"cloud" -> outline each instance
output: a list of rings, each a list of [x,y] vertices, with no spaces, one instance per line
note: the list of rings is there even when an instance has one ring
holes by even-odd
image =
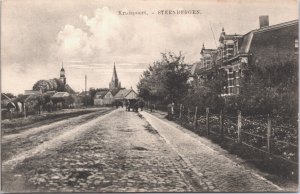
[[[63,58],[69,60],[83,60],[96,61],[100,59],[104,56],[110,55],[116,51],[116,47],[124,43],[123,40],[126,40],[126,37],[122,37],[123,31],[120,19],[112,12],[106,7],[100,9],[96,9],[92,18],[82,15],[79,16],[80,20],[85,23],[86,30],[81,29],[69,24],[65,25],[62,31],[58,33],[57,41],[58,47],[58,54]]]
[[[62,60],[67,74],[67,82],[76,90],[84,89],[84,76],[88,74],[88,87],[108,87],[108,83],[111,79],[113,65],[116,61],[117,72],[122,85],[128,87],[135,86],[139,79],[141,70],[146,68],[155,60],[160,60],[160,52],[169,51],[177,52],[183,50],[186,62],[191,63],[199,59],[203,41],[207,49],[216,47],[213,37],[213,32],[217,42],[222,28],[225,27],[226,33],[234,33],[243,34],[258,27],[258,15],[270,15],[270,25],[292,20],[298,18],[297,2],[293,0],[283,4],[279,2],[265,3],[241,2],[201,1],[175,1],[171,3],[167,1],[135,1],[130,3],[126,1],[91,0],[87,3],[83,0],[70,1],[32,0],[19,1],[13,0],[3,2],[2,25],[2,38],[1,53],[2,91],[20,92],[31,88],[33,83],[40,79],[48,79],[59,76]],[[181,8],[186,10],[201,9],[201,15],[156,15],[151,13],[160,10]],[[149,16],[121,16],[116,13],[120,10],[126,11],[125,6],[129,10],[148,10]],[[108,7],[100,7],[104,4]]]
[[[69,24],[64,27],[63,31],[59,32],[57,39],[58,43],[60,46],[58,52],[62,54],[65,58],[73,58],[76,56],[81,56],[86,57],[84,56],[89,56],[92,51],[90,47],[87,33]]]
[[[152,63],[152,61],[158,59],[160,52],[171,50],[177,52],[181,50],[191,50],[190,46],[186,43],[194,40],[201,28],[201,24],[195,16],[175,16],[166,20],[160,16],[140,16],[134,17],[117,15],[117,12],[106,7],[96,9],[93,16],[89,17],[81,14],[79,18],[85,27],[77,28],[72,25],[68,24],[59,32],[57,38],[58,54],[65,60],[78,60],[101,63],[112,63],[115,61],[119,63],[129,62],[134,63]]]

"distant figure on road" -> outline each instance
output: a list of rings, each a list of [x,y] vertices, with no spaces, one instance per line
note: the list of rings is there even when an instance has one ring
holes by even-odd
[[[130,100],[126,100],[125,102],[125,106],[127,112],[128,111],[129,101]]]
[[[143,100],[139,100],[138,102],[138,106],[141,110],[142,112],[145,105],[144,101]]]
[[[150,111],[152,112],[154,108],[154,105],[152,103],[150,106]]]
[[[173,101],[171,104],[168,104],[168,119],[171,119],[169,120],[173,119],[174,113],[174,109],[175,105]]]

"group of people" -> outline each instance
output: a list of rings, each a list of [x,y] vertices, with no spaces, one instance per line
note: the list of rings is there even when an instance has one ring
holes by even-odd
[[[145,105],[144,101],[141,99],[130,99],[125,101],[126,110],[129,111],[132,109],[133,111],[137,112],[140,107],[140,109],[142,112]]]

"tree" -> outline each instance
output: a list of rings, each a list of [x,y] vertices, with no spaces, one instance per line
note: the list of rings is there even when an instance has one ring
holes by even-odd
[[[5,95],[11,99],[14,98],[16,98],[16,96],[15,96],[11,93],[4,93]]]
[[[33,90],[37,91],[42,90],[42,92],[52,91],[54,90],[60,92],[65,92],[66,90],[64,83],[60,80],[56,78],[48,80],[40,80],[36,82],[33,86]]]
[[[184,100],[184,106],[189,108],[193,110],[196,105],[198,108],[198,112],[204,112],[206,108],[210,108],[211,111],[217,113],[224,108],[224,99],[220,96],[222,88],[223,76],[221,72],[217,67],[213,67],[212,69],[203,73],[203,77],[199,77],[192,81],[191,84],[190,88]]]
[[[297,115],[298,111],[298,64],[296,59],[290,58],[285,58],[285,60],[281,60],[275,57],[271,61],[263,63],[258,64],[254,64],[248,67],[244,72],[244,77],[241,83],[241,93],[239,97],[241,103],[240,105],[243,110],[249,113],[254,114],[258,113],[263,114]]]
[[[143,73],[137,87],[138,87],[139,96],[147,100],[165,102],[169,103],[173,101],[177,102],[181,101],[186,94],[188,90],[189,85],[187,83],[188,78],[190,73],[187,67],[187,65],[184,61],[184,56],[182,56],[181,52],[177,55],[173,53],[170,52],[166,53],[162,53],[162,58],[159,60],[154,62],[152,66],[149,66],[148,70]]]
[[[91,87],[89,90],[89,93],[92,98],[94,98],[95,95],[97,91],[95,88]]]

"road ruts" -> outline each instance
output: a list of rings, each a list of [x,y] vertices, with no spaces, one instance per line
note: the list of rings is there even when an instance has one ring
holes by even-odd
[[[72,133],[62,134],[49,140],[45,150],[29,156],[16,164],[11,171],[2,173],[4,191],[15,192],[19,191],[42,192],[48,191],[57,192],[213,192],[272,191],[278,191],[277,187],[271,183],[262,179],[256,174],[245,169],[219,152],[202,143],[202,139],[191,135],[187,132],[177,128],[169,122],[159,119],[144,112],[139,113],[127,112],[123,109],[118,109],[105,116],[99,116],[87,122],[78,124],[71,129]]]
[[[1,144],[2,150],[2,163],[16,156],[34,148],[68,131],[73,129],[75,127],[95,118],[105,114],[111,111],[110,109],[104,109],[96,112],[90,113],[83,115],[77,116],[53,123],[48,124],[44,124],[38,127],[28,129],[15,134],[11,134],[2,136],[2,140]]]
[[[169,121],[158,118],[147,112],[142,112],[142,114],[146,119],[158,132],[173,149],[176,152],[186,161],[193,170],[194,173],[207,185],[210,191],[218,190],[222,192],[282,192],[282,189],[278,186],[260,176],[253,171],[247,169],[242,165],[240,165],[227,157],[222,153],[212,148],[213,147],[203,143],[204,139],[198,136],[192,135],[192,132],[188,131]]]
[[[191,169],[186,163],[161,137],[147,122],[136,113],[119,109],[111,113],[109,118],[93,123],[85,134],[76,137],[73,141],[66,143],[52,151],[48,151],[25,160],[14,169],[13,174],[20,177],[24,180],[22,189],[30,191],[81,192],[184,192],[207,191],[207,186],[198,181]]]

